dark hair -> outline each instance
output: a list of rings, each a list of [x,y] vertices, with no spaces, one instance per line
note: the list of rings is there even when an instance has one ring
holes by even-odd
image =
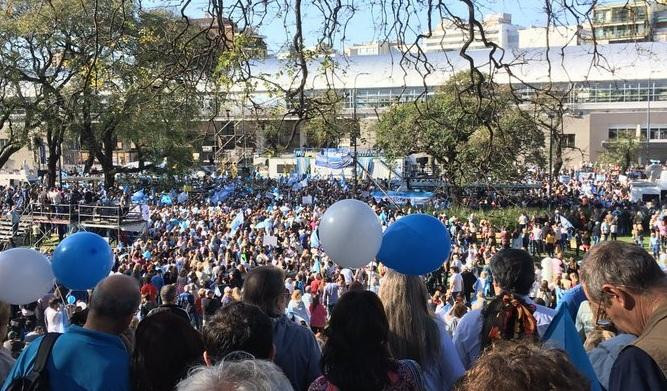
[[[88,308],[87,308],[80,311],[77,311],[72,314],[70,318],[70,323],[76,325],[83,327],[86,322],[89,310]]]
[[[170,312],[164,311],[150,316],[140,322],[135,333],[135,345],[132,357],[132,381],[134,390],[151,391],[173,390],[178,382],[187,376],[188,370],[192,367],[204,364],[203,359],[204,346],[201,334],[197,331],[183,318]]]
[[[257,306],[240,302],[233,302],[220,309],[207,323],[203,330],[204,345],[208,355],[215,364],[232,352],[241,351],[251,354],[257,359],[270,360],[273,347],[273,335],[271,319]]]
[[[494,281],[505,291],[522,295],[528,294],[535,280],[535,268],[533,260],[529,253],[523,250],[517,249],[503,249],[496,253],[490,261],[490,268]]]
[[[341,296],[334,309],[326,332],[327,340],[324,346],[320,363],[322,372],[328,381],[340,389],[348,391],[363,390],[382,390],[389,382],[388,371],[396,369],[397,364],[391,357],[387,343],[389,331],[388,321],[382,304],[377,295],[369,291],[351,291]]]
[[[282,269],[272,266],[261,266],[254,269],[247,274],[243,289],[242,300],[247,303],[256,305],[265,312],[268,316],[280,316],[277,306],[277,301],[285,291],[284,281],[285,275]]]
[[[534,344],[505,343],[484,354],[459,382],[456,391],[509,391],[533,389],[538,390],[560,390],[583,391],[590,389],[590,383],[587,378],[582,375],[568,359],[566,354],[560,350],[544,348]]]

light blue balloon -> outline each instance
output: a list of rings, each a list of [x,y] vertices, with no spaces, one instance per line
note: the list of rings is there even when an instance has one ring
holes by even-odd
[[[441,222],[433,216],[422,214],[413,214],[401,218],[389,226],[383,236],[382,244],[376,258],[389,268],[398,272],[409,275],[423,275],[439,268],[448,258],[451,251],[451,240],[449,232]]]
[[[52,269],[57,280],[61,282],[68,288],[74,290],[84,290],[92,288],[110,273],[114,262],[112,250],[108,243],[99,235],[89,232],[77,232],[63,240],[55,249],[52,259]]]
[[[70,295],[68,295],[67,298],[67,303],[71,305],[75,304],[76,302],[76,298],[74,296]]]
[[[146,251],[143,253],[143,257],[147,260],[150,260],[152,257],[152,255],[150,251]]]

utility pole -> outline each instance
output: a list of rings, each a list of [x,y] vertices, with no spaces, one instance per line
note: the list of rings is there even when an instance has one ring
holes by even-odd
[[[358,193],[357,194],[358,187],[358,174],[357,167],[358,163],[357,144],[358,131],[359,127],[359,123],[357,115],[357,92],[356,83],[359,76],[364,75],[369,75],[369,73],[363,72],[355,75],[353,86],[353,93],[352,97],[353,101],[353,117],[354,127],[351,133],[351,140],[353,148],[353,197],[357,199]]]

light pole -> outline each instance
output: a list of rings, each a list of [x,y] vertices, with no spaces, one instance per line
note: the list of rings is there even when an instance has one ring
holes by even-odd
[[[362,75],[370,75],[366,72],[362,72],[356,74],[354,78],[353,87],[352,104],[353,102],[353,115],[354,127],[351,133],[351,138],[353,149],[353,197],[357,198],[358,177],[357,172],[358,157],[357,154],[357,133],[359,125],[357,115],[357,92],[356,85],[358,77]]]

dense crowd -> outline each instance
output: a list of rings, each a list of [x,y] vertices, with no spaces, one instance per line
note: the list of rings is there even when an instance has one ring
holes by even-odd
[[[372,206],[384,228],[409,213],[424,212],[435,214],[451,233],[453,251],[442,267],[423,277],[401,275],[374,262],[361,269],[340,268],[319,247],[318,220],[331,203],[352,196],[349,186],[340,180],[302,178],[281,180],[204,178],[206,195],[179,202],[165,202],[159,197],[149,198],[144,232],[116,237],[114,272],[92,291],[70,291],[61,286],[34,304],[0,307],[0,326],[9,324],[5,349],[0,351],[0,375],[7,378],[3,390],[32,367],[47,333],[60,333],[47,366],[51,389],[215,390],[219,389],[304,390],[499,390],[522,389],[588,389],[590,382],[563,352],[538,344],[562,303],[583,296],[582,282],[592,302],[579,300],[569,309],[599,381],[605,389],[660,389],[665,386],[665,344],[647,349],[645,340],[656,344],[655,333],[666,327],[663,316],[647,329],[648,320],[666,311],[664,265],[667,224],[658,203],[630,203],[629,187],[610,172],[569,173],[569,179],[513,194],[487,189],[464,193],[458,202],[481,209],[543,206],[539,213],[521,213],[513,223],[500,226],[474,215],[455,217],[439,206],[451,202],[451,194],[440,193],[426,205],[395,205],[391,200],[374,198],[374,183],[363,182],[357,197]],[[130,192],[77,187],[48,189],[37,187],[2,190],[3,210],[11,215],[30,203],[42,205],[77,204],[130,206]],[[638,245],[647,237],[654,259],[640,247],[616,240],[629,234]],[[651,302],[652,310],[615,302],[622,299]],[[169,199],[178,200],[178,191]]]

